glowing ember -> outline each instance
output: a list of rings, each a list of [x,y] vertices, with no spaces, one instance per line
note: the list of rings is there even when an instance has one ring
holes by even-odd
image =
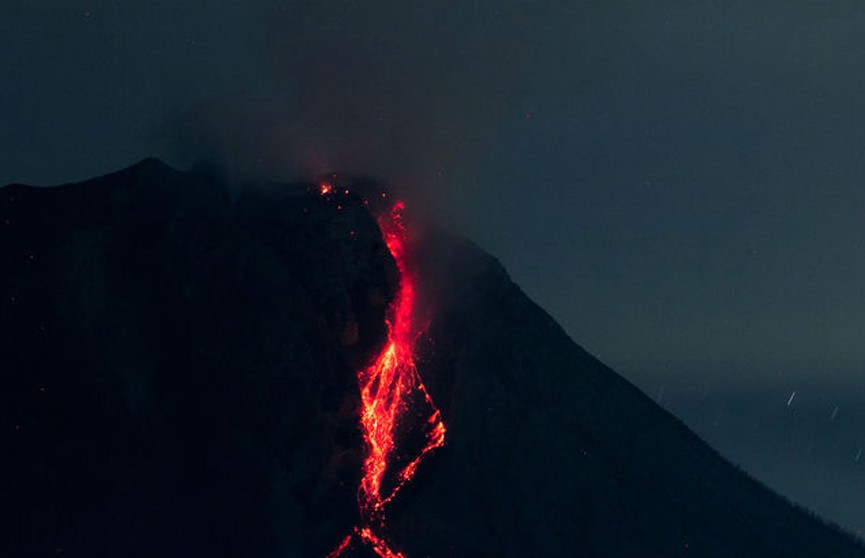
[[[378,219],[387,246],[394,258],[401,274],[400,288],[391,307],[388,322],[388,343],[372,365],[358,373],[362,407],[361,425],[368,452],[363,465],[363,474],[358,492],[358,500],[361,522],[327,558],[336,558],[343,555],[355,539],[366,545],[382,558],[404,558],[403,554],[392,549],[385,538],[385,506],[414,475],[419,464],[428,453],[444,444],[446,430],[438,410],[421,380],[413,359],[413,344],[412,314],[414,306],[414,280],[406,264],[406,232],[402,215],[405,206],[397,201],[390,214]]]
[[[336,558],[342,555],[346,550],[349,546],[352,540],[352,534],[346,536],[337,548],[329,554],[328,554],[326,558]]]
[[[329,183],[321,183],[320,186],[320,193],[321,195],[325,195],[329,194],[333,192],[333,186]]]

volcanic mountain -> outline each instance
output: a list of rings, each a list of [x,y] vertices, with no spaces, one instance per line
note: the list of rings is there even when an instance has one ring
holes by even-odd
[[[390,195],[371,180],[346,180],[323,195],[319,184],[251,184],[238,188],[205,171],[178,172],[153,159],[119,172],[80,183],[48,188],[9,185],[0,190],[0,555],[6,557],[325,557],[344,542],[343,556],[383,555],[368,539],[345,542],[371,521],[360,499],[372,445],[357,373],[381,359],[393,337],[393,307],[409,278],[377,221]],[[410,350],[429,408],[401,404],[400,424],[444,424],[419,437],[401,431],[391,458],[409,460],[446,429],[443,445],[433,443],[411,478],[383,509],[379,537],[405,557],[863,557],[865,549],[857,540],[781,498],[727,462],[676,419],[572,341],[553,320],[513,283],[498,261],[467,240],[430,226],[412,228],[411,207],[406,212],[417,328]]]

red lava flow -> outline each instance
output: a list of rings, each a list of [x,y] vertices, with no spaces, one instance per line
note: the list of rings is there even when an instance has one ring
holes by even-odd
[[[398,201],[390,211],[379,218],[379,225],[388,248],[395,260],[401,275],[400,287],[389,312],[387,344],[371,365],[357,373],[362,407],[360,422],[367,450],[357,497],[361,521],[326,558],[337,558],[345,555],[355,542],[369,547],[382,558],[405,558],[404,554],[394,549],[386,539],[385,507],[414,475],[420,463],[430,452],[444,444],[446,430],[441,417],[420,377],[414,361],[414,333],[412,323],[415,295],[414,278],[407,264],[406,243],[406,228],[403,218],[404,204]],[[321,195],[329,195],[334,189],[328,184],[320,187]],[[408,442],[409,450],[402,448],[402,442]]]

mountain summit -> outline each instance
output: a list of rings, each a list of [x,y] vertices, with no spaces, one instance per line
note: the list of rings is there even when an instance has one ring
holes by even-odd
[[[79,183],[48,188],[11,185],[0,189],[0,534],[0,556],[162,557],[189,556],[325,557],[359,521],[357,493],[366,454],[357,371],[370,363],[386,343],[388,308],[399,292],[400,272],[364,197],[348,188],[337,197],[320,195],[319,184],[258,184],[237,189],[206,172],[182,173],[152,159],[116,173]],[[497,261],[467,240],[432,228],[414,231],[411,246],[422,334],[415,340],[415,365],[447,428],[446,442],[428,457],[386,509],[389,541],[409,558],[458,556],[669,557],[862,557],[865,549],[857,540],[781,498],[728,463],[675,418],[568,338],[559,326],[515,285]],[[373,548],[357,547],[356,555],[371,555]]]

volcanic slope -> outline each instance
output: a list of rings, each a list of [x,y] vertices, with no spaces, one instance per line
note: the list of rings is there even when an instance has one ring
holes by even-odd
[[[385,318],[400,284],[397,268],[362,197],[378,187],[362,180],[354,193],[320,196],[315,184],[258,184],[237,188],[207,172],[178,172],[152,158],[115,174],[51,189],[12,185],[0,189],[0,491],[0,556],[221,556],[295,557],[326,556],[359,521],[356,497],[365,455],[357,374],[381,350],[387,336]],[[547,314],[524,295],[495,260],[468,241],[433,228],[416,229],[411,246],[418,305],[415,322],[426,325],[416,344],[415,363],[447,427],[446,445],[433,451],[386,510],[389,542],[409,558],[457,556],[706,557],[863,557],[865,549],[853,538],[782,499],[725,461],[676,419],[569,339]]]
[[[425,311],[429,325],[417,349],[420,370],[448,425],[449,440],[392,521],[392,531],[404,540],[409,555],[453,556],[718,557],[808,557],[865,556],[861,542],[781,497],[726,461],[675,417],[574,342],[550,316],[525,295],[496,260],[469,241],[439,230],[425,235],[418,254],[420,287],[430,302]]]

